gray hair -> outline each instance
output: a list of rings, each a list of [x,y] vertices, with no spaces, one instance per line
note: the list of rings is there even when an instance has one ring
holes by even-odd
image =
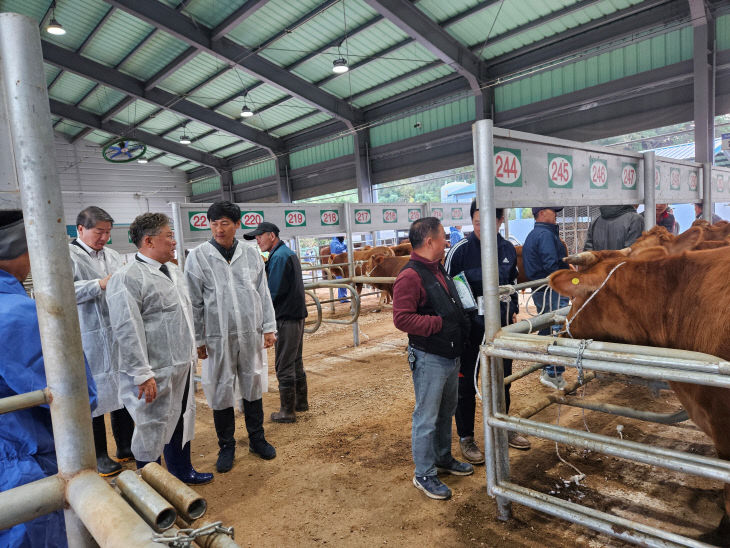
[[[427,217],[414,221],[411,226],[409,232],[409,240],[412,245],[413,249],[420,248],[425,242],[428,237],[435,237],[440,229],[443,232],[440,220],[434,217]]]
[[[77,217],[76,224],[77,226],[81,226],[86,229],[94,228],[99,222],[109,222],[113,224],[114,222],[113,218],[104,210],[96,206],[89,206],[80,212]]]
[[[145,213],[136,217],[129,227],[129,234],[132,241],[139,249],[145,237],[158,235],[163,227],[171,225],[171,221],[168,216],[162,213]]]

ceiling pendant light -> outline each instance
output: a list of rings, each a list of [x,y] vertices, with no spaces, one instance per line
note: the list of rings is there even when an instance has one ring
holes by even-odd
[[[179,143],[183,145],[188,145],[192,142],[189,136],[187,136],[186,131],[187,122],[186,122],[182,125],[183,131],[183,132],[179,139]]]
[[[254,112],[245,104],[244,104],[241,111],[240,116],[243,118],[248,118],[253,116]]]
[[[332,71],[337,74],[342,74],[348,72],[349,69],[347,60],[344,58],[338,58],[333,61]]]
[[[55,14],[56,4],[55,0],[51,4],[51,18],[49,23],[46,28],[46,30],[49,34],[56,35],[62,35],[66,34],[66,30],[63,27],[55,18]]]
[[[137,162],[140,164],[146,164],[148,163],[148,159],[145,157],[141,157],[137,159]]]

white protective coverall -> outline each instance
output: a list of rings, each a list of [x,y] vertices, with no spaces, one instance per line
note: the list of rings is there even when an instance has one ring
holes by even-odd
[[[114,339],[114,350],[120,357],[119,389],[122,402],[134,420],[135,426],[131,447],[137,461],[154,461],[161,455],[164,447],[170,440],[180,416],[183,395],[186,381],[190,382],[184,417],[183,445],[194,438],[195,406],[193,376],[197,359],[190,301],[182,274],[175,264],[166,262],[171,278],[159,270],[159,265],[142,262],[136,257],[112,276],[108,283],[106,293]],[[138,400],[138,386],[153,376],[157,385],[157,398],[146,404],[144,397]]]
[[[121,408],[122,404],[119,397],[118,382],[118,363],[112,351],[113,341],[108,309],[104,292],[99,285],[99,280],[119,270],[123,264],[121,256],[115,251],[109,248],[103,249],[103,260],[92,258],[80,244],[69,244],[74,280],[74,284],[83,348],[98,391],[98,405],[91,415],[96,417]]]
[[[257,249],[239,241],[230,264],[226,261],[218,250],[209,242],[203,243],[191,251],[185,262],[185,273],[193,309],[197,346],[207,345],[208,359],[203,362],[202,385],[208,402],[213,410],[221,410],[242,405],[237,395],[248,401],[260,400],[268,380],[268,370],[263,343],[263,333],[276,332],[275,314],[269,291],[264,263]]]

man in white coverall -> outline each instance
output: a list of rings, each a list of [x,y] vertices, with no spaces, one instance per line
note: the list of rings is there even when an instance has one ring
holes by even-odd
[[[212,409],[220,449],[216,465],[217,472],[231,471],[235,455],[235,422],[234,407],[238,398],[242,398],[250,451],[267,461],[276,457],[276,451],[264,437],[262,393],[268,374],[264,349],[273,346],[276,340],[276,321],[263,261],[256,247],[240,243],[234,236],[241,225],[241,210],[235,203],[220,201],[211,205],[207,213],[213,236],[211,240],[191,250],[185,264],[185,274],[193,307],[198,356],[205,360],[202,377],[203,390]]]
[[[118,364],[112,353],[113,341],[105,292],[108,280],[124,263],[117,252],[105,246],[110,236],[113,220],[107,212],[97,206],[90,206],[81,211],[76,218],[78,236],[69,245],[73,271],[75,292],[83,347],[98,391],[98,406],[92,414],[92,422],[98,473],[103,476],[111,476],[121,472],[122,466],[108,456],[106,431],[104,415],[110,413],[112,429],[116,444],[116,458],[123,462],[133,458],[131,451],[131,439],[134,427],[132,419],[120,401],[118,390]]]
[[[146,213],[137,217],[130,226],[130,237],[139,250],[134,259],[115,273],[107,284],[107,299],[114,338],[114,350],[121,356],[119,382],[121,400],[135,421],[132,450],[139,469],[152,460],[158,462],[163,451],[168,470],[187,484],[201,484],[210,482],[214,475],[195,472],[190,459],[190,441],[194,436],[195,402],[192,389],[193,367],[197,361],[190,301],[182,274],[172,261],[176,244],[168,217],[160,213]]]

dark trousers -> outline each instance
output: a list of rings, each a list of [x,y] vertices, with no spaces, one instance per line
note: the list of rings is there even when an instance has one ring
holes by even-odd
[[[190,382],[189,374],[186,378],[186,383],[183,395],[181,412],[173,434],[169,444],[179,451],[182,444],[184,425],[184,414],[186,410],[186,405],[188,397]]]
[[[483,327],[479,330],[473,322],[468,342],[461,356],[461,362],[458,381],[458,401],[455,416],[457,431],[460,438],[474,436],[474,428],[476,405],[476,398],[474,384],[475,369],[478,369],[477,361],[479,354],[479,349],[484,333]],[[512,375],[512,359],[503,359],[504,377]],[[509,384],[505,389],[506,410],[508,411],[510,406],[510,397],[509,390]]]
[[[275,369],[280,388],[294,388],[298,382],[301,382],[307,377],[303,367],[302,354],[303,347],[304,319],[300,320],[277,320],[277,340],[275,344]]]

